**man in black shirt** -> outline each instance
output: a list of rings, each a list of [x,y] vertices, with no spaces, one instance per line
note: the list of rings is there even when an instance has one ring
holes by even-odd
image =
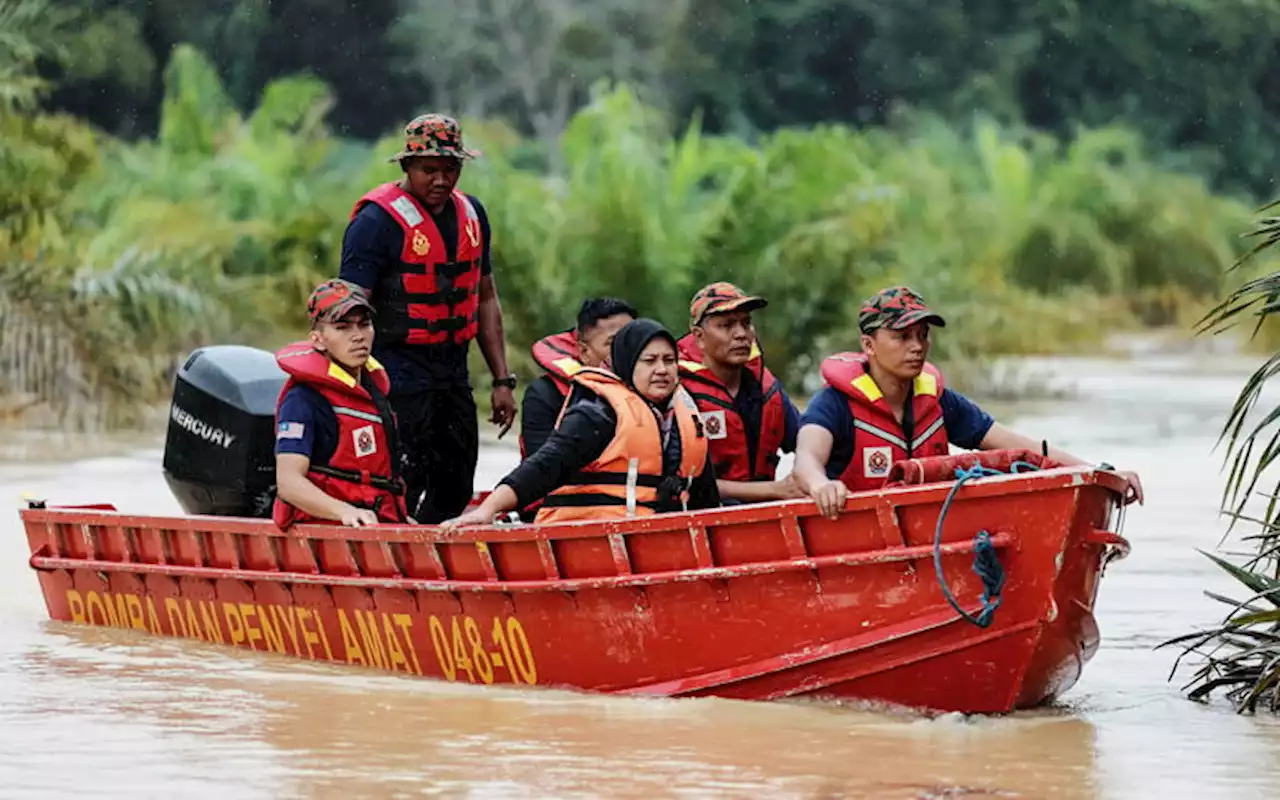
[[[520,444],[522,459],[537,451],[554,430],[573,374],[583,367],[599,367],[607,362],[614,335],[624,326],[638,316],[637,310],[626,301],[610,297],[599,297],[586,299],[581,305],[574,328],[541,339],[532,348],[533,359],[547,372],[531,383],[525,392],[522,403]]]
[[[411,515],[426,525],[459,515],[471,499],[478,452],[478,426],[466,361],[471,339],[477,339],[493,377],[491,421],[500,426],[500,437],[510,429],[516,416],[515,378],[507,368],[501,309],[491,269],[491,233],[486,212],[479,199],[456,190],[463,162],[480,154],[464,147],[458,122],[437,113],[417,117],[405,127],[405,148],[388,160],[400,163],[404,178],[374,188],[357,202],[344,237],[339,277],[367,289],[375,306],[377,325],[373,355],[386,369],[392,385],[389,398],[397,416],[405,455],[406,498]]]

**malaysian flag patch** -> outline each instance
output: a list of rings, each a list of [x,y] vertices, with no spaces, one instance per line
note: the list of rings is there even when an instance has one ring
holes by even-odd
[[[296,422],[282,422],[278,425],[277,434],[277,440],[282,439],[302,439],[305,431],[305,427],[302,423]]]

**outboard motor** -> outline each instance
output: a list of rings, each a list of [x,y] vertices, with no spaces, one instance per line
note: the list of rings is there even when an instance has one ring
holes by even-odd
[[[163,461],[164,474],[171,491],[187,514],[270,518],[275,493],[274,416],[278,397],[287,379],[272,353],[250,347],[226,345],[195,349],[177,373],[170,410]]]

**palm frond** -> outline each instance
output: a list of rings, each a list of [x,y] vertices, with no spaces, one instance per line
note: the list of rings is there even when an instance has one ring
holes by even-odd
[[[1182,645],[1183,649],[1174,666],[1175,671],[1185,657],[1195,654],[1201,658],[1201,664],[1184,687],[1192,700],[1205,700],[1220,690],[1241,713],[1254,713],[1259,709],[1280,710],[1280,521],[1277,517],[1280,482],[1262,497],[1267,502],[1260,516],[1244,512],[1270,468],[1280,461],[1280,405],[1264,412],[1250,425],[1273,378],[1280,373],[1280,354],[1273,354],[1245,380],[1219,434],[1218,445],[1226,444],[1225,461],[1230,465],[1222,496],[1223,511],[1231,520],[1223,540],[1239,521],[1249,522],[1258,532],[1245,538],[1256,550],[1241,566],[1210,553],[1202,553],[1251,593],[1242,600],[1205,592],[1212,598],[1231,607],[1222,625],[1172,638],[1159,646]],[[1280,270],[1248,279],[1204,315],[1195,326],[1198,333],[1219,334],[1251,318],[1255,321],[1251,336],[1256,336],[1268,318],[1280,311]],[[1237,271],[1280,243],[1280,216],[1265,216],[1246,237],[1257,240],[1230,267]],[[1280,204],[1278,200],[1258,210],[1265,213]]]
[[[41,58],[62,59],[67,54],[63,45],[64,33],[79,15],[75,9],[44,0],[0,0],[0,110],[26,109],[32,106],[39,94],[48,86],[36,73],[36,63]]]

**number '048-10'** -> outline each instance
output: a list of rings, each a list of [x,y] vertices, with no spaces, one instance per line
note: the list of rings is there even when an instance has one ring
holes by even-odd
[[[432,614],[429,618],[430,635],[437,660],[444,678],[449,681],[457,681],[463,677],[471,683],[493,684],[505,672],[512,684],[537,684],[537,671],[535,661],[528,639],[519,620],[514,617],[494,618],[486,640],[476,619],[467,615],[452,616],[447,624]]]

